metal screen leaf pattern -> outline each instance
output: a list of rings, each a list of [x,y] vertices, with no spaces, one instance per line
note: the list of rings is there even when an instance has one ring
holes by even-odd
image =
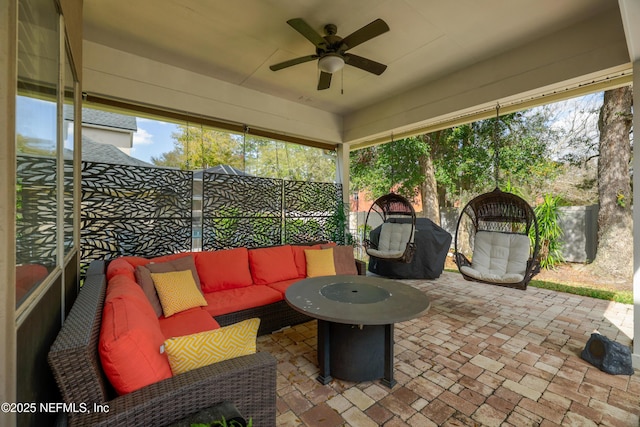
[[[303,182],[235,175],[205,173],[203,180],[203,250],[220,249],[234,247],[256,247],[277,245],[287,243],[306,243],[311,241],[332,240],[342,243],[336,220],[336,211],[342,198],[342,185],[331,183]]]
[[[282,243],[282,181],[275,179],[213,173],[203,173],[203,201],[202,214],[203,218],[202,245],[203,250],[213,250],[236,247],[254,247],[276,245]]]
[[[93,259],[108,259],[123,255],[150,257],[192,250],[192,226],[194,205],[193,173],[170,169],[87,162],[83,162],[82,179],[82,192],[81,241],[83,270]],[[323,240],[333,240],[341,243],[336,213],[342,199],[342,185],[330,183],[295,182],[275,179],[204,172],[202,180],[202,250],[215,250],[237,247],[258,247]]]
[[[303,243],[317,241],[335,241],[339,243],[344,243],[344,236],[337,211],[341,209],[342,191],[342,185],[333,183],[290,181],[284,181],[285,207],[285,243]]]
[[[193,173],[179,170],[88,162],[83,162],[82,177],[82,207],[81,226],[82,260],[85,265],[95,259],[107,259],[122,255],[132,255],[150,257],[191,250],[191,231],[193,188]]]
[[[57,158],[27,155],[17,155],[17,188],[16,249],[16,260],[18,264],[36,263],[51,266],[56,265],[57,249],[57,184],[56,180]]]

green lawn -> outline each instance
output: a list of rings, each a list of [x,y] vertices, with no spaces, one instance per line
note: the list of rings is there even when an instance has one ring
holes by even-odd
[[[632,291],[617,291],[605,289],[598,289],[594,288],[573,286],[559,283],[537,280],[530,280],[529,286],[561,292],[573,294],[618,302],[626,304],[633,304],[633,295]]]
[[[626,304],[633,304],[633,295],[632,291],[618,291],[607,289],[600,289],[587,287],[583,287],[553,282],[532,279],[529,283],[529,286],[561,292],[605,300],[613,301]],[[444,270],[460,274],[457,269],[450,269],[448,268]]]

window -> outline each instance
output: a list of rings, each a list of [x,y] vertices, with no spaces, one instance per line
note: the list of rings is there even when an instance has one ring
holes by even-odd
[[[18,32],[18,90],[16,112],[17,193],[16,198],[16,305],[20,304],[24,299],[48,274],[57,265],[57,176],[58,172],[57,155],[58,133],[57,107],[59,72],[59,16],[52,0],[20,0],[19,5]]]
[[[71,66],[70,54],[66,51],[61,29],[65,26],[53,0],[18,0],[17,94],[16,105],[16,307],[20,306],[56,268],[62,265],[64,257],[74,251],[74,165],[73,161],[74,135],[73,128],[63,124],[63,112],[73,112],[77,82]]]
[[[334,182],[336,174],[336,157],[333,151],[252,135],[250,128],[245,132],[234,132],[201,124],[195,119],[189,122],[157,116],[136,117],[136,112],[121,109],[106,111],[96,104],[83,110],[83,144],[101,143],[118,147],[125,156],[111,157],[111,162],[121,161],[131,163],[132,158],[145,162],[147,166],[158,166],[192,170],[199,170],[227,166],[246,174],[262,177],[301,181]],[[93,155],[90,149],[84,149],[83,160],[99,162],[105,160]],[[128,140],[120,139],[119,132],[129,133]],[[103,134],[98,135],[98,127]]]
[[[63,212],[63,236],[64,256],[68,255],[74,248],[74,213],[74,138],[75,136],[73,114],[75,106],[75,85],[76,81],[72,70],[69,52],[66,50],[67,61],[65,61],[64,84],[63,109],[64,113],[63,134],[63,160],[64,192],[63,201],[64,205]]]

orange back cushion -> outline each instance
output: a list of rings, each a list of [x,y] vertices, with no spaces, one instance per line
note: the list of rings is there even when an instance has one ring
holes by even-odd
[[[134,277],[134,273],[135,267],[124,258],[121,257],[110,261],[107,267],[106,276],[108,280],[118,275],[125,275],[130,277]]]
[[[249,264],[254,284],[259,285],[270,284],[298,277],[298,272],[294,258],[294,254],[290,245],[283,245],[274,247],[255,249],[249,250]]]
[[[127,275],[117,275],[109,280],[106,292],[105,301],[106,302],[116,298],[125,298],[135,302],[135,304],[140,312],[150,317],[150,319],[157,318],[153,309],[144,292],[136,282]]]
[[[196,269],[200,278],[201,286],[203,292],[213,292],[220,290],[237,288],[249,286],[253,284],[251,274],[249,269],[248,252],[247,248],[236,248],[224,250],[199,252],[195,254]]]
[[[156,317],[141,288],[136,284],[118,276],[110,281],[107,290],[107,299],[104,307],[99,346],[99,352],[104,372],[116,391],[120,395],[128,393],[172,376],[170,367],[166,355],[160,353],[160,348],[165,339]]]

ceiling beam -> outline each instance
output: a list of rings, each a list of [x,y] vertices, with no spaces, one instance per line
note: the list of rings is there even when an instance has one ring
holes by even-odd
[[[631,70],[624,33],[618,8],[614,8],[608,12],[569,27],[512,50],[480,62],[409,91],[402,93],[345,117],[344,124],[344,142],[356,147],[369,145],[373,142],[414,129],[428,129],[438,122],[446,121],[461,115],[475,114],[487,108],[493,109],[497,101],[502,104],[539,98],[554,92],[563,92],[567,88],[579,87],[622,75]]]

